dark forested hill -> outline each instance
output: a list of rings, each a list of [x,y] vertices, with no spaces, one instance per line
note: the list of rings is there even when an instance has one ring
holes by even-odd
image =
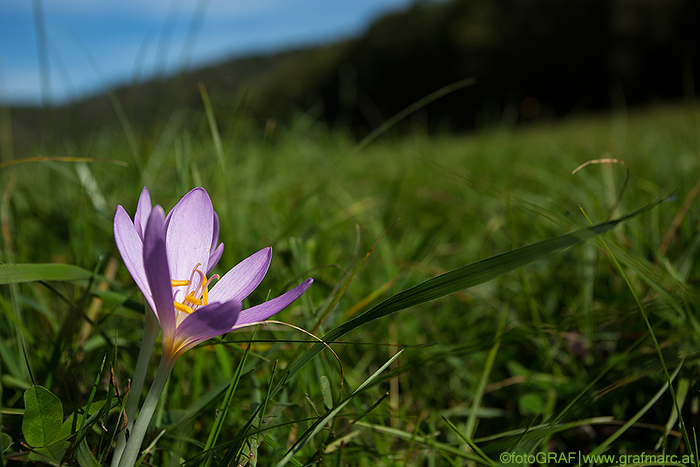
[[[406,12],[390,15],[376,22],[363,37],[349,44],[335,62],[292,77],[307,87],[297,96],[283,93],[283,86],[265,89],[267,110],[285,112],[285,96],[303,107],[309,96],[317,96],[324,106],[324,118],[331,122],[372,127],[436,89],[464,78],[475,76],[478,84],[432,104],[422,115],[428,124],[462,128],[504,119],[521,121],[544,116],[561,116],[577,109],[597,109],[609,107],[613,101],[622,101],[629,105],[643,104],[656,99],[678,98],[694,92],[700,56],[700,29],[693,24],[700,16],[700,2],[689,0],[654,1],[642,0],[456,0],[445,3],[419,3]]]
[[[501,121],[513,123],[566,115],[578,109],[591,110],[607,108],[617,101],[632,106],[659,99],[673,99],[696,94],[700,61],[700,30],[695,24],[700,16],[700,2],[693,0],[454,0],[442,2],[417,2],[409,10],[380,18],[361,37],[327,46],[236,60],[157,81],[119,89],[115,94],[137,131],[155,132],[176,108],[198,109],[202,106],[198,83],[204,83],[225,128],[227,116],[243,112],[261,121],[273,118],[282,121],[313,108],[313,116],[362,134],[433,91],[464,78],[475,77],[478,83],[432,103],[413,117],[414,121],[429,128],[466,129]],[[80,134],[117,122],[113,104],[104,96],[97,96],[61,109],[42,113],[29,109],[12,110],[16,137],[33,133],[42,121],[50,121],[55,133],[80,138]]]

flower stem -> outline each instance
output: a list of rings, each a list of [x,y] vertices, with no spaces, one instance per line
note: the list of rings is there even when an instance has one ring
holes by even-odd
[[[140,399],[151,354],[160,328],[156,317],[146,304],[146,310],[142,343],[135,368],[125,409],[127,421],[127,425],[126,430],[131,431],[134,424],[136,413]],[[111,464],[111,467],[117,467],[123,452],[126,445],[126,431],[123,430],[118,436]]]
[[[127,443],[118,465],[120,467],[133,467],[137,461],[139,452],[152,417],[154,413],[163,390],[177,358],[168,352],[164,352],[161,359],[154,381],[149,391],[131,432],[131,437]]]

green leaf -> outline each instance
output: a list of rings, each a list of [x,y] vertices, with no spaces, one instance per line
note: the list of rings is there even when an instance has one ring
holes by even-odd
[[[328,377],[324,375],[320,376],[320,383],[323,399],[324,404],[327,410],[331,410],[333,407],[333,399],[329,381]]]
[[[34,385],[25,391],[24,395],[25,411],[22,423],[22,430],[27,444],[34,448],[47,447],[51,442],[55,440],[61,428],[63,421],[63,408],[60,400],[48,390],[40,386]]]
[[[60,439],[52,442],[47,446],[34,449],[28,456],[30,460],[48,463],[58,464],[70,447],[70,443],[64,439]]]
[[[527,416],[532,415],[537,415],[541,414],[544,410],[545,406],[545,401],[541,395],[537,393],[531,392],[532,393],[527,393],[519,397],[518,402],[518,406],[519,412],[523,415]]]
[[[88,279],[94,274],[87,270],[74,265],[66,264],[61,264],[47,263],[45,264],[0,264],[0,284],[5,284],[38,281],[65,281],[83,279]]]

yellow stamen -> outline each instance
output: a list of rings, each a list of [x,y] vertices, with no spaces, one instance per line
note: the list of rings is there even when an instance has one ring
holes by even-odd
[[[192,293],[185,297],[185,298],[184,302],[188,302],[199,306],[208,304],[207,303],[206,299],[204,301],[195,297],[193,294],[195,292],[192,292]]]
[[[197,264],[192,272],[189,280],[171,280],[172,287],[191,286],[194,281],[194,275],[197,274],[200,276],[200,283],[196,290],[191,290],[181,302],[174,301],[174,306],[176,310],[189,314],[190,314],[196,311],[194,307],[204,306],[208,304],[208,290],[207,286],[210,281],[198,268],[202,265],[201,264]],[[219,275],[214,275],[211,279],[218,279]],[[197,294],[202,297],[198,299]]]
[[[208,304],[208,289],[207,284],[213,280],[217,280],[219,279],[219,275],[218,274],[214,274],[211,278],[207,279],[205,275],[204,277],[203,290],[203,298],[204,304]]]
[[[188,306],[178,302],[174,302],[174,307],[175,305],[176,310],[189,314],[193,313],[195,311],[190,307]]]

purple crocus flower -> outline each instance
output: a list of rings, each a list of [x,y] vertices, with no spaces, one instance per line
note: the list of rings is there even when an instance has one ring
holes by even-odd
[[[173,362],[189,349],[202,342],[218,335],[265,320],[288,306],[306,291],[313,280],[309,278],[283,295],[258,305],[242,310],[241,303],[259,284],[265,276],[271,260],[271,248],[262,249],[241,262],[225,274],[209,289],[209,283],[218,276],[208,276],[222,255],[223,244],[218,245],[219,223],[208,194],[203,188],[196,188],[187,193],[166,216],[161,206],[151,207],[149,191],[143,188],[133,222],[121,205],[117,207],[114,222],[115,241],[125,264],[157,318],[163,334],[164,352]]]

